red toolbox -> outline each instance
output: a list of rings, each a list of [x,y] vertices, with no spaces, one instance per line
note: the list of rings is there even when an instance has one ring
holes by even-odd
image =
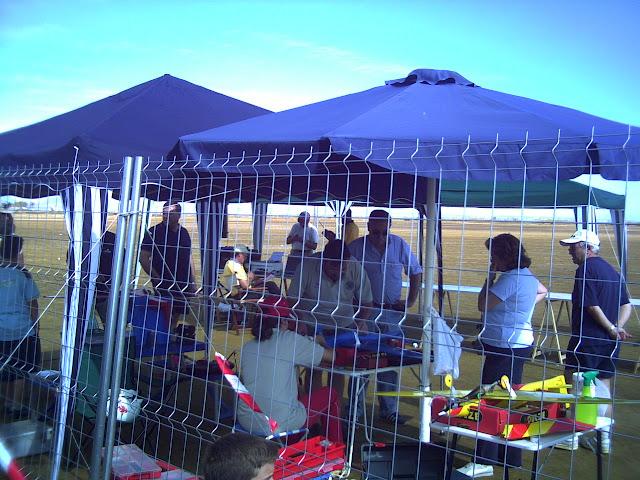
[[[309,479],[326,478],[326,474],[330,472],[343,469],[344,465],[345,445],[341,443],[334,443],[321,436],[300,441],[281,449],[279,457],[275,463],[273,480],[288,480]]]
[[[113,448],[111,471],[113,480],[145,480],[159,478],[162,472],[162,468],[156,463],[156,460],[146,454],[134,443],[129,445],[118,445]]]
[[[135,444],[128,445],[119,445],[114,447],[112,459],[112,480],[147,480],[151,479],[168,480],[199,480],[198,476],[161,460],[157,460],[149,456]]]

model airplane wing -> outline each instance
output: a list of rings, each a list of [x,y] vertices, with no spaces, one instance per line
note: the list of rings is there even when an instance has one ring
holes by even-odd
[[[614,399],[595,397],[585,397],[559,393],[539,391],[522,391],[516,390],[514,399],[507,391],[499,391],[489,392],[479,396],[479,398],[490,400],[510,400],[516,402],[569,403],[592,404],[640,404],[640,400],[626,399]],[[464,397],[469,394],[470,390],[457,390],[453,393],[449,390],[440,390],[427,392],[417,391],[383,392],[377,392],[377,396],[392,396],[414,398],[431,397],[440,396],[455,399],[459,399]]]

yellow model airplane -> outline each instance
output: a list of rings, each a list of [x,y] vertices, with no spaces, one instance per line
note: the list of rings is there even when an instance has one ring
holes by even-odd
[[[445,375],[445,385],[450,389],[446,390],[435,390],[423,391],[417,390],[376,392],[380,396],[409,397],[446,397],[460,403],[482,399],[499,401],[499,400],[515,402],[530,402],[550,403],[555,402],[571,404],[607,404],[611,403],[622,404],[638,404],[640,400],[626,399],[614,399],[599,397],[587,397],[580,395],[575,395],[567,392],[571,385],[566,383],[562,375],[545,380],[528,383],[515,390],[511,386],[507,376],[503,376],[500,380],[488,385],[481,385],[471,390],[458,390],[454,388],[451,375]]]
[[[567,416],[567,404],[579,404],[583,405],[612,403],[621,404],[638,404],[640,400],[628,400],[588,397],[567,393],[570,386],[561,375],[556,377],[519,386],[513,389],[507,376],[491,384],[480,386],[472,390],[456,390],[453,386],[453,379],[448,374],[443,381],[448,390],[428,391],[378,392],[383,396],[420,397],[432,397],[432,421],[474,430],[492,435],[498,435],[511,440],[521,439],[546,434],[593,429],[593,423],[583,423]]]

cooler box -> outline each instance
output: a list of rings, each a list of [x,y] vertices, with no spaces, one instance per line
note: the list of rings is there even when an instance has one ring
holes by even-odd
[[[140,480],[160,478],[162,471],[161,466],[157,464],[156,460],[146,454],[136,445],[135,444],[125,445],[114,446],[113,450],[111,471],[113,480]]]
[[[339,443],[334,443],[321,436],[309,438],[280,449],[280,457],[275,461],[274,480],[325,479],[330,472],[344,469],[345,444]]]
[[[29,419],[0,425],[0,437],[3,441],[7,449],[14,458],[19,458],[49,452],[52,446],[53,428],[39,421]]]
[[[445,466],[445,447],[433,444],[401,444],[389,445],[377,443],[373,444],[363,444],[361,450],[362,466],[367,480],[398,480],[402,479],[437,480],[444,478]]]

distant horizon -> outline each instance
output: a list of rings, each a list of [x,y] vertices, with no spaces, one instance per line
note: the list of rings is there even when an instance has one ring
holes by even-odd
[[[575,223],[573,208],[560,208],[546,207],[521,209],[517,208],[465,207],[451,207],[443,206],[442,211],[442,220],[447,221],[470,221],[512,223],[553,223],[555,214],[555,223]],[[60,196],[52,196],[35,199],[28,199],[12,196],[0,196],[0,204],[20,204],[20,208],[6,208],[5,211],[16,212],[36,212],[44,213],[48,212],[63,213],[63,206]],[[330,207],[326,206],[277,204],[270,204],[268,216],[285,216],[295,219],[301,210],[307,210],[312,214],[312,218],[333,218],[334,214]],[[417,210],[410,208],[395,208],[352,206],[353,218],[366,219],[370,211],[376,208],[382,208],[391,212],[392,218],[409,220],[418,218]],[[251,217],[251,203],[229,203],[229,215]],[[612,224],[608,209],[596,208],[596,217],[599,224]],[[195,202],[181,202],[183,206],[183,215],[195,215]],[[150,210],[152,214],[160,214],[164,201],[151,201]],[[117,214],[119,202],[109,197],[108,214]],[[634,220],[627,220],[626,225],[640,225],[640,221]],[[601,218],[606,213],[609,217],[606,221]]]

